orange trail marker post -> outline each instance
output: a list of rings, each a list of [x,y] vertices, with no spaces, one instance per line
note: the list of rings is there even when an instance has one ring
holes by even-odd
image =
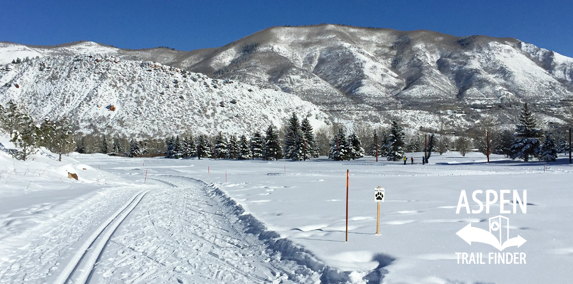
[[[376,235],[377,235],[381,234],[379,232],[380,216],[380,202],[377,202],[377,216],[376,231]]]
[[[347,243],[348,241],[348,207],[349,189],[349,171],[347,168],[347,175],[346,192],[346,237],[345,239]]]
[[[377,216],[376,231],[376,235],[379,235],[380,213],[380,202],[383,202],[385,198],[385,189],[380,187],[379,185],[376,189],[375,187],[375,193],[374,198],[375,196],[375,201],[377,204]]]
[[[210,167],[208,165],[208,176],[210,173]]]
[[[145,183],[146,183],[147,171],[149,170],[146,169],[145,177],[144,182]]]

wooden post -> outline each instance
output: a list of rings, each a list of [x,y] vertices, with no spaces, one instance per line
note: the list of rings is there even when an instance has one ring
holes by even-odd
[[[571,127],[569,127],[569,164],[571,164]]]
[[[378,138],[377,134],[375,138],[376,150],[376,162],[378,162]]]
[[[379,235],[379,231],[380,217],[380,202],[377,202],[377,216],[376,231],[376,235]]]
[[[347,175],[346,192],[346,237],[345,239],[347,243],[348,241],[348,207],[349,189],[349,171],[347,168]]]
[[[490,163],[490,158],[489,160],[490,152],[490,146],[489,135],[489,131],[486,131],[487,148],[486,153],[487,159],[487,163]]]
[[[424,134],[424,159],[426,162],[427,164],[428,160],[427,160],[428,158],[428,154],[426,153],[426,149],[428,149],[428,134]]]

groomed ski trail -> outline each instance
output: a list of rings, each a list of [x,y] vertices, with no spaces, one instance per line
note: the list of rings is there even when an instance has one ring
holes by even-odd
[[[84,243],[76,252],[70,261],[56,280],[54,284],[66,284],[70,279],[74,283],[87,283],[96,263],[112,235],[119,226],[141,201],[148,191],[143,190],[139,192],[121,208],[101,225]],[[77,273],[78,275],[74,277]]]
[[[159,185],[159,189],[150,191],[146,199],[134,210],[112,237],[90,279],[90,283],[316,283],[320,282],[320,275],[308,267],[283,258],[281,253],[269,247],[256,235],[247,233],[251,228],[240,217],[241,213],[235,212],[236,208],[224,203],[221,196],[205,183],[187,177],[179,176],[156,175],[147,179],[150,182]]]

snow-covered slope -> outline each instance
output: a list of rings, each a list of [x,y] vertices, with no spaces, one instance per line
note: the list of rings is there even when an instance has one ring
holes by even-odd
[[[508,127],[513,125],[523,103],[528,101],[541,120],[565,124],[573,121],[570,104],[573,99],[573,59],[512,38],[493,38],[485,36],[458,37],[424,30],[406,32],[387,29],[362,28],[326,24],[315,26],[269,28],[219,48],[198,50],[186,52],[165,48],[138,50],[124,50],[92,42],[80,42],[50,47],[27,46],[0,42],[0,64],[10,62],[18,57],[41,58],[22,65],[8,64],[0,69],[14,69],[0,72],[1,84],[27,79],[34,84],[24,84],[21,91],[0,87],[0,103],[20,93],[30,101],[43,101],[46,94],[74,90],[58,100],[77,100],[76,105],[89,103],[76,93],[90,94],[90,103],[114,103],[124,106],[127,102],[146,101],[141,107],[132,106],[128,114],[121,112],[124,126],[137,125],[136,131],[165,133],[172,132],[170,112],[162,108],[171,102],[175,106],[173,121],[180,127],[185,119],[194,121],[206,119],[207,123],[190,123],[213,131],[218,130],[229,132],[233,124],[244,130],[258,128],[265,114],[277,125],[293,109],[306,104],[305,115],[313,109],[322,111],[317,120],[327,120],[351,126],[359,122],[386,126],[390,119],[400,119],[412,129],[423,127],[427,129],[470,127],[487,116]],[[242,101],[255,104],[256,100],[238,100],[239,104],[233,106],[237,112],[215,107],[220,101],[246,94],[245,89],[254,97],[275,97],[284,103],[270,104],[265,102],[254,107],[262,114],[251,119],[251,114],[239,112]],[[191,82],[180,78],[177,71],[170,71],[171,76],[164,76],[155,71],[143,76],[141,61],[149,61],[205,75],[191,75],[199,81],[173,88],[173,80]],[[79,68],[73,60],[87,62],[85,56],[94,55],[120,59],[119,63],[98,62],[100,68]],[[104,120],[109,114],[104,111],[97,115],[84,115],[81,119],[85,125],[90,120]],[[154,117],[157,121],[150,127],[145,120],[154,112],[145,106],[154,108],[166,118]],[[219,84],[218,89],[213,88],[211,79],[228,80],[241,84]],[[249,119],[236,118],[226,126],[219,122],[240,113]],[[53,68],[48,72],[36,72],[41,61]],[[199,94],[196,100],[184,94]],[[182,93],[184,104],[176,102]],[[106,122],[97,122],[97,126],[107,126]],[[35,112],[48,113],[45,108]],[[162,93],[170,99],[158,97]],[[76,113],[65,108],[65,113]]]
[[[275,90],[261,88],[227,80],[212,79],[201,74],[188,72],[172,67],[162,65],[158,63],[124,60],[109,55],[103,56],[82,55],[68,56],[60,55],[34,59],[18,64],[9,64],[0,71],[0,104],[12,100],[30,111],[38,119],[46,117],[55,118],[67,117],[78,123],[81,129],[88,131],[95,128],[105,132],[142,135],[171,135],[187,131],[198,133],[213,134],[219,131],[236,134],[247,134],[265,129],[271,123],[279,127],[294,111],[300,116],[307,116],[316,128],[328,123],[328,117],[314,105],[301,99],[294,95]],[[112,105],[116,110],[108,110]]]

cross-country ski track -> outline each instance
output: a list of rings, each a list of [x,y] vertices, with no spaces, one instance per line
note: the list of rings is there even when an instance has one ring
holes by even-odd
[[[94,266],[99,258],[105,247],[109,241],[111,236],[118,227],[140,202],[147,192],[148,191],[140,191],[128,202],[119,210],[98,228],[79,249],[57,279],[55,284],[63,284],[72,279],[72,276],[76,271],[78,275],[71,283],[87,283],[93,271]]]
[[[16,235],[10,243],[20,245],[0,248],[16,257],[0,263],[0,283],[55,283],[59,284],[82,283],[319,283],[330,277],[346,279],[345,275],[325,266],[309,252],[272,232],[218,189],[189,177],[156,173],[148,177],[146,184],[134,184],[130,186],[105,188],[91,195],[68,210],[49,221],[32,229],[18,241]]]

